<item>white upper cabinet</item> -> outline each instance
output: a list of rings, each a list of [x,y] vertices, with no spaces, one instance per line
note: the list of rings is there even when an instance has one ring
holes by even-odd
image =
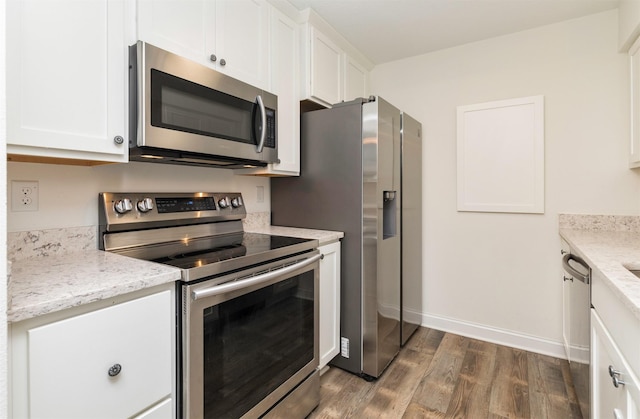
[[[369,90],[368,86],[369,74],[368,70],[361,64],[352,57],[344,53],[344,88],[343,101],[349,101],[359,97],[367,97]]]
[[[268,60],[268,6],[265,1],[255,0],[221,0],[216,2],[216,50],[220,58],[219,65],[222,66],[222,60],[226,61],[224,71],[233,77],[257,87],[267,88]]]
[[[327,36],[311,25],[309,29],[310,37],[310,77],[309,94],[311,98],[331,104],[338,103],[342,98],[342,56],[343,54],[341,48]]]
[[[369,71],[373,68],[373,64],[360,53],[329,25],[315,13],[309,9],[303,12],[305,22],[301,25],[303,53],[301,66],[302,84],[301,99],[315,102],[324,106],[330,106],[339,102],[352,100],[358,97],[365,97],[369,95],[368,87]]]
[[[268,4],[263,0],[138,0],[138,38],[153,45],[206,65],[256,87],[267,88],[268,80]]]
[[[6,60],[7,110],[7,151],[11,160],[24,161],[47,161],[51,158],[81,164],[88,161],[109,162],[123,162],[128,160],[128,140],[126,130],[127,103],[126,99],[127,55],[126,27],[127,11],[123,0],[100,0],[88,1],[66,0],[31,0],[27,1],[7,1],[6,8],[7,52]]]
[[[278,115],[277,128],[278,156],[280,163],[271,164],[264,168],[246,169],[236,170],[235,174],[242,174],[284,176],[300,175],[300,139],[299,120],[300,116],[299,93],[299,45],[298,26],[296,22],[286,15],[273,7],[270,7],[269,36],[269,85],[268,90],[278,96]]]

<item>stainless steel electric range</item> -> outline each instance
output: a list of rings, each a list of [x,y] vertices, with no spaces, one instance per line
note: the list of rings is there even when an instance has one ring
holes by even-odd
[[[178,369],[177,385],[179,399],[177,416],[192,419],[202,418],[305,417],[319,403],[318,290],[320,253],[317,240],[304,239],[244,232],[242,221],[247,215],[241,193],[101,193],[99,197],[100,248],[107,251],[177,267],[182,270],[182,278],[177,285]]]

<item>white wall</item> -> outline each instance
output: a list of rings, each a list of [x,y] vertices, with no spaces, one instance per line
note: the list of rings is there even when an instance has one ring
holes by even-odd
[[[435,327],[563,357],[561,322],[562,283],[557,222],[559,213],[613,214],[638,215],[640,210],[640,173],[627,169],[627,139],[629,135],[629,102],[628,57],[618,53],[617,10],[376,66],[371,75],[372,93],[380,95],[422,122],[424,135],[424,256],[424,324]],[[545,215],[456,212],[456,106],[543,94],[545,98]]]
[[[134,162],[126,164],[114,164],[89,167],[56,165],[29,163],[7,163],[8,188],[10,192],[12,180],[34,180],[39,182],[39,210],[34,212],[12,212],[9,199],[8,220],[8,232],[98,225],[98,192],[242,192],[248,213],[266,212],[270,210],[270,196],[269,179],[250,176],[236,176],[231,169],[217,169]],[[257,186],[264,187],[264,203],[257,202]]]

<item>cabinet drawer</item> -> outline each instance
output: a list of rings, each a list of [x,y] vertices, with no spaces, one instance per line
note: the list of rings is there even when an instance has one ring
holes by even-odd
[[[129,417],[172,394],[172,344],[171,291],[159,293],[32,329],[28,330],[29,394],[29,405],[32,418],[87,418],[101,418]],[[121,368],[117,375],[110,377],[109,372],[117,363]]]
[[[592,344],[591,350],[592,370],[592,391],[591,416],[595,418],[638,418],[638,407],[640,403],[640,391],[637,378],[630,368],[625,358],[607,330],[599,316],[592,310],[591,320],[592,332],[591,340]],[[617,387],[613,382],[618,379]]]
[[[168,419],[173,418],[173,406],[172,399],[168,399],[151,408],[139,415],[134,417],[133,419]]]
[[[637,349],[640,342],[640,322],[619,297],[615,295],[613,290],[609,286],[601,273],[595,269],[592,270],[592,304],[618,347],[625,356],[635,374],[640,375],[640,353]]]

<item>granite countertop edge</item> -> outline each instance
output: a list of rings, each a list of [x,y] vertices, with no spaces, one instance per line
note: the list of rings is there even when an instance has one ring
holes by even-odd
[[[176,281],[181,278],[181,271],[177,268],[97,250],[84,250],[75,252],[13,261],[10,281],[8,285],[8,302],[7,319],[10,323],[22,321],[74,307],[122,295],[136,291]]]
[[[246,226],[244,231],[251,233],[258,233],[275,235],[295,237],[299,238],[316,239],[319,241],[319,246],[321,246],[335,242],[344,237],[344,233],[337,231],[321,230],[281,226],[268,225],[264,226]]]
[[[640,319],[640,279],[630,272],[625,266],[640,269],[640,236],[639,232],[619,231],[585,230],[560,228],[560,235],[571,247],[574,252],[584,259],[592,269],[600,273],[603,281],[639,321]]]
[[[175,281],[181,279],[181,270],[174,267],[128,257],[95,249],[88,249],[11,261],[8,288],[7,320],[10,324],[44,315]],[[341,232],[266,225],[246,227],[247,232],[315,239],[319,241],[320,246],[338,241],[345,235]]]

